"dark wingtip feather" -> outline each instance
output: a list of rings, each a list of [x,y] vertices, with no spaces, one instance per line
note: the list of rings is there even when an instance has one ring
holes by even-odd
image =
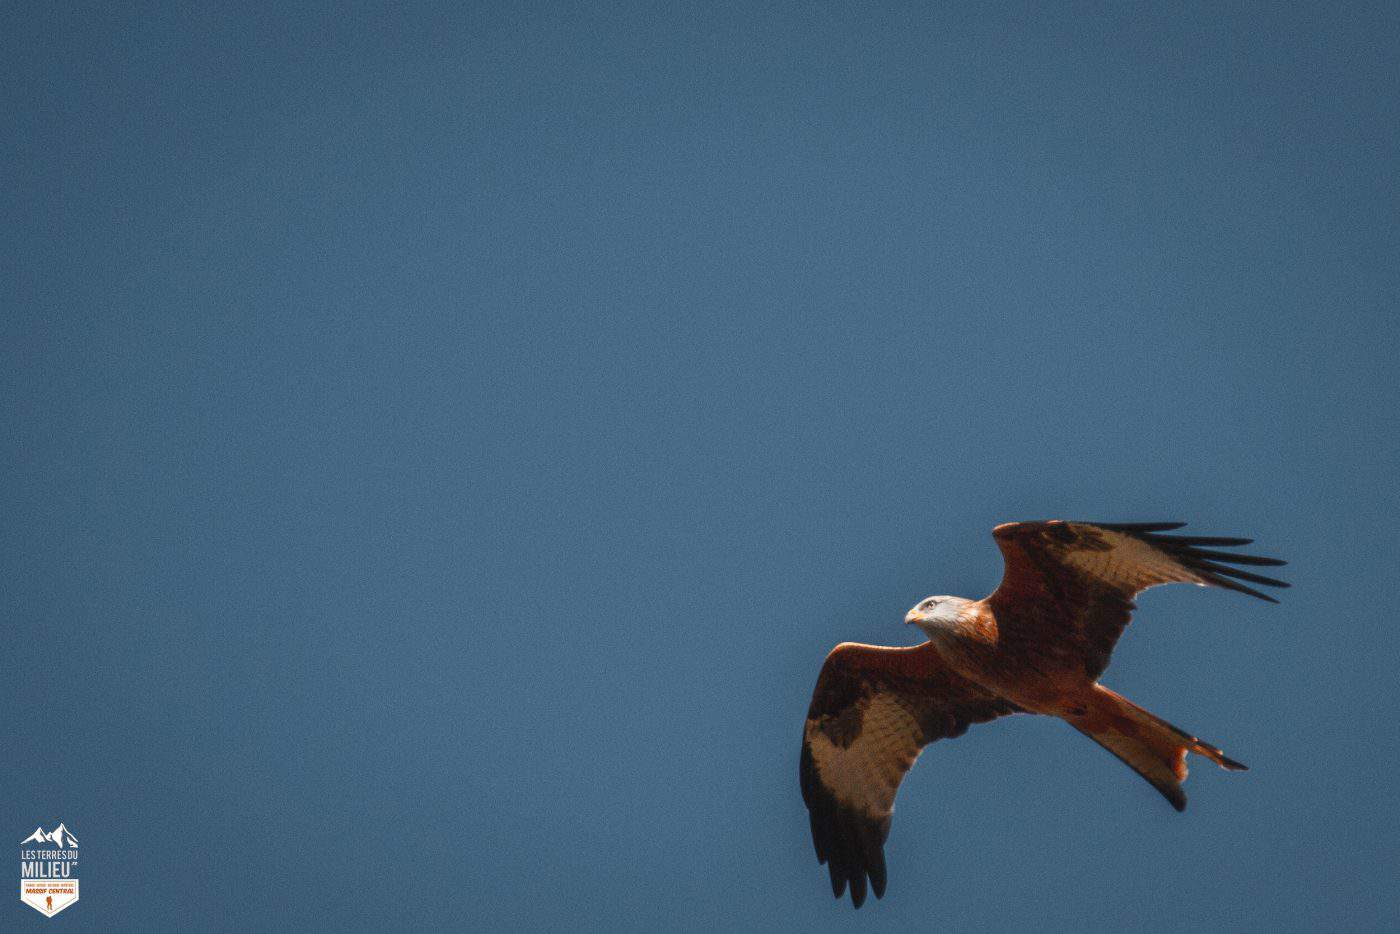
[[[850,890],[851,900],[854,908],[859,909],[864,903],[866,896],[866,877],[862,872],[858,871],[850,878]]]
[[[1255,540],[1248,538],[1209,536],[1172,536],[1173,540],[1183,545],[1198,546],[1202,545],[1211,546],[1243,546],[1251,544]]]
[[[881,899],[886,889],[886,869],[882,845],[888,832],[888,818],[874,818],[840,803],[821,780],[811,756],[810,749],[804,741],[800,764],[802,791],[808,808],[814,847],[819,862],[827,865],[834,898],[839,899],[849,891],[853,907],[860,908],[865,901],[868,889]]]
[[[1215,586],[1252,596],[1267,602],[1278,604],[1278,600],[1271,596],[1227,578],[1206,574],[1201,576]]]
[[[1214,574],[1232,577],[1252,583],[1281,588],[1287,588],[1291,586],[1288,582],[1240,570],[1224,564],[1197,558],[1192,567],[1199,570],[1204,570]]]
[[[1245,594],[1272,603],[1279,603],[1277,599],[1239,582],[1243,581],[1270,587],[1285,588],[1292,586],[1287,582],[1241,570],[1233,565],[1277,567],[1287,565],[1283,559],[1211,550],[1199,546],[1229,547],[1250,544],[1253,539],[1215,536],[1177,536],[1157,534],[1170,528],[1179,528],[1183,524],[1142,523],[1138,524],[1103,524],[1104,528],[1129,534],[1166,553],[1210,584]]]
[[[864,845],[865,865],[871,888],[877,899],[882,898],[886,887],[886,868],[883,851],[884,837],[876,823],[868,823],[861,826]]]
[[[1225,561],[1237,564],[1259,566],[1286,566],[1288,562],[1282,559],[1224,552],[1197,548],[1192,548],[1193,555],[1201,558]]]

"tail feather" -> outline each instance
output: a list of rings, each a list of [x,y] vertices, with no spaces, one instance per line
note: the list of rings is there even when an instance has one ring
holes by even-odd
[[[1089,703],[1079,712],[1067,718],[1071,724],[1109,751],[1149,782],[1179,811],[1185,810],[1186,798],[1182,785],[1187,776],[1186,756],[1188,752],[1205,756],[1227,770],[1236,771],[1247,770],[1246,766],[1228,757],[1218,748],[1183,731],[1101,685],[1095,685]]]

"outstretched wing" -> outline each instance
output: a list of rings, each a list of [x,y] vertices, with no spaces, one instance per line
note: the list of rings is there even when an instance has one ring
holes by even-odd
[[[1035,642],[1041,652],[1079,657],[1090,678],[1097,678],[1107,666],[1113,648],[1130,619],[1136,594],[1148,588],[1167,583],[1186,583],[1230,589],[1271,602],[1277,600],[1241,582],[1288,588],[1288,583],[1246,571],[1232,565],[1279,566],[1287,563],[1278,559],[1212,550],[1208,548],[1248,545],[1253,540],[1241,538],[1163,535],[1185,523],[1096,524],[1055,520],[1002,524],[992,532],[1005,560],[1005,572],[1001,584],[987,600],[996,615],[1002,640]]]
[[[839,899],[849,884],[852,903],[859,908],[865,899],[867,878],[877,898],[885,893],[886,873],[883,852],[898,786],[924,746],[940,739],[960,736],[970,725],[1018,711],[1017,707],[948,670],[930,643],[905,649],[843,643],[829,653],[818,679],[804,729],[800,776],[818,861],[828,866],[834,895]]]

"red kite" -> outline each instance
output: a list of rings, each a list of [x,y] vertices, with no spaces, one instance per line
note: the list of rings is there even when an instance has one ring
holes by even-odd
[[[842,643],[829,654],[819,676],[805,724],[800,777],[818,861],[828,866],[833,891],[838,900],[848,888],[855,908],[863,905],[868,885],[879,899],[886,889],[885,845],[898,786],[924,747],[940,739],[960,737],[970,726],[1016,712],[1058,716],[1107,749],[1159,790],[1178,811],[1185,808],[1186,753],[1202,755],[1228,770],[1246,769],[1214,746],[1164,721],[1097,683],[1135,607],[1133,597],[1149,587],[1176,582],[1227,588],[1271,602],[1278,601],[1240,582],[1287,588],[1285,582],[1245,571],[1231,565],[1279,566],[1282,560],[1207,549],[1250,544],[1250,539],[1163,535],[1185,523],[1097,524],[1057,521],[1000,524],[992,532],[1006,565],[997,591],[980,601],[938,595],[921,601],[905,617],[928,635],[927,643],[903,648]]]

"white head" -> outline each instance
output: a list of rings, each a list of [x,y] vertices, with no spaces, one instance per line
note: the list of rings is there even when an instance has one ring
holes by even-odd
[[[932,596],[923,600],[908,612],[905,620],[906,624],[916,624],[932,638],[936,630],[948,630],[954,628],[963,614],[975,601],[953,596]]]

